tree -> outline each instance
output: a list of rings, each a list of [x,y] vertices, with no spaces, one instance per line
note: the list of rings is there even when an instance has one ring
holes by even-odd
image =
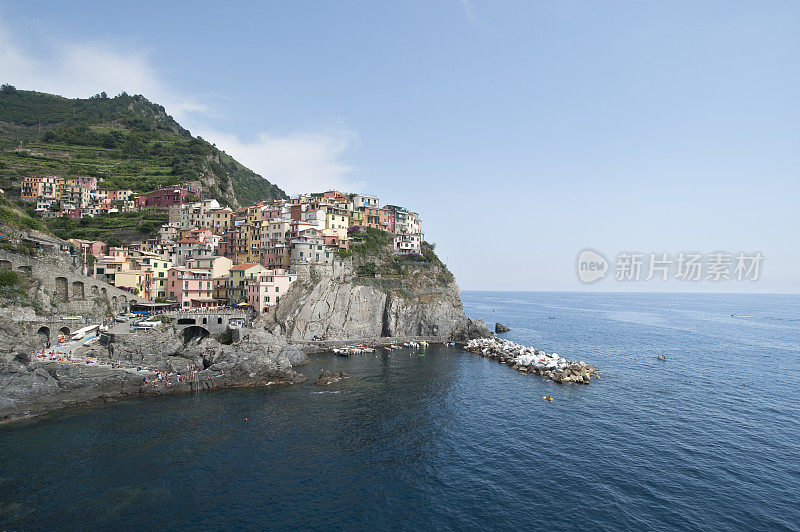
[[[3,84],[0,88],[0,92],[3,94],[14,94],[16,93],[16,89],[13,85],[7,84]]]
[[[103,147],[111,149],[115,148],[119,146],[123,143],[124,139],[124,134],[119,130],[110,130],[106,135],[103,141]]]
[[[358,267],[358,275],[365,277],[374,277],[377,272],[377,266],[375,262],[366,262],[366,263]]]

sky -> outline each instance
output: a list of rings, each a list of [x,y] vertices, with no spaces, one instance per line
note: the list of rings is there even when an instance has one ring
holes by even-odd
[[[464,290],[684,291],[800,293],[800,105],[800,3],[720,1],[468,0],[233,2],[63,2],[0,0],[0,82],[71,97],[88,97],[99,92],[140,94],[162,105],[191,133],[202,136],[291,194],[335,188],[380,196],[382,202],[402,205],[421,214],[426,239],[433,242]],[[616,281],[620,253],[667,255],[672,259],[682,252],[762,254],[757,281],[661,280]],[[590,285],[579,281],[576,258],[583,249],[594,249],[609,260],[609,275]]]

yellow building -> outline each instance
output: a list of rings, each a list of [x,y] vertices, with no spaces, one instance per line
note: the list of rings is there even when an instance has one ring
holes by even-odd
[[[346,214],[342,211],[337,209],[335,210],[329,210],[326,212],[325,225],[326,232],[335,236],[339,239],[343,240],[347,238],[347,231],[350,226],[350,218],[349,214]]]
[[[153,299],[151,288],[152,284],[152,272],[139,269],[132,269],[115,273],[115,281],[114,286],[121,288],[129,288],[133,294],[148,299]]]
[[[230,284],[228,288],[228,298],[230,303],[235,304],[247,301],[247,282],[254,279],[260,273],[268,270],[263,265],[255,263],[244,263],[234,265],[230,270]]]

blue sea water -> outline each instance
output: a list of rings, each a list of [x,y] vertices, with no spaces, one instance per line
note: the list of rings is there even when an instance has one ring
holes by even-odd
[[[291,387],[225,391],[176,397],[134,399],[100,407],[75,408],[0,428],[0,528],[219,528],[383,529],[800,530],[800,297],[757,295],[510,293],[464,292],[466,314],[512,327],[504,337],[598,366],[603,378],[587,386],[560,385],[453,348],[430,348],[423,354],[408,350],[353,357],[319,356],[302,370],[311,377],[306,384]],[[344,370],[354,378],[322,389],[311,384],[320,368]],[[668,355],[666,363],[655,359],[658,352]],[[541,399],[546,393],[556,398],[552,404]]]

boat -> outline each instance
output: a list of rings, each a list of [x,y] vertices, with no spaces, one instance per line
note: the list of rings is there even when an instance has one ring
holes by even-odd
[[[663,361],[666,361],[667,359],[666,355],[662,354],[658,354],[657,353],[656,358]]]
[[[78,330],[71,335],[71,340],[75,340],[75,341],[83,339],[86,335],[98,329],[100,325],[91,325],[86,327],[85,327]]]

